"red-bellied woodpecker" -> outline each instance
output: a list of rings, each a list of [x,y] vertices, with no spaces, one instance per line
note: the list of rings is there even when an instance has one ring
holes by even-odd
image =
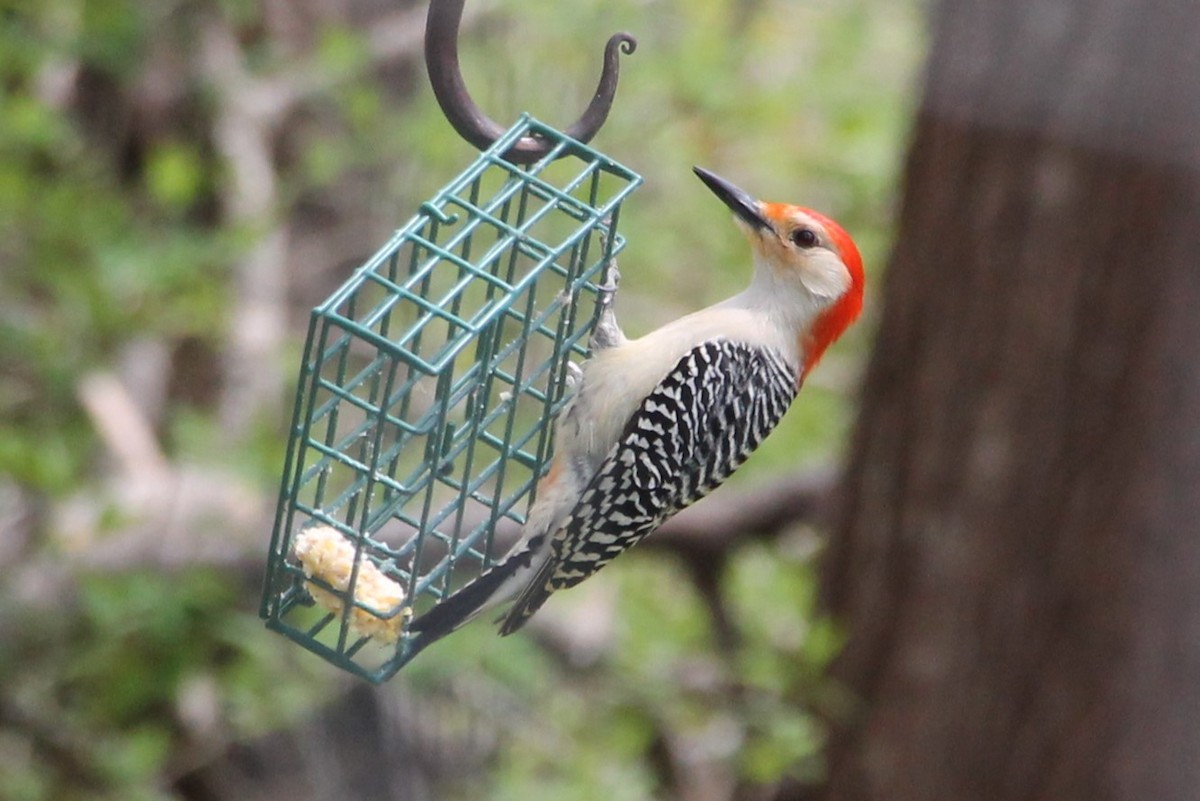
[[[412,623],[420,648],[485,610],[516,597],[500,626],[503,636],[518,630],[554,591],[580,583],[684,508],[717,487],[738,468],[782,418],[807,375],[826,349],[860,315],[864,281],[861,257],[851,237],[831,219],[799,206],[761,202],[706,170],[695,168],[696,175],[730,208],[752,247],[754,270],[749,288],[725,301],[672,322],[641,338],[629,340],[621,332],[610,307],[615,283],[610,286],[574,396],[558,421],[554,459],[539,487],[520,540],[506,557]]]

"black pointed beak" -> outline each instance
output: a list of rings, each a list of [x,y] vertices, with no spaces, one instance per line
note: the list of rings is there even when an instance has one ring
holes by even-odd
[[[740,219],[756,230],[771,228],[770,222],[761,214],[757,201],[744,191],[722,178],[696,165],[692,170],[733,212]]]

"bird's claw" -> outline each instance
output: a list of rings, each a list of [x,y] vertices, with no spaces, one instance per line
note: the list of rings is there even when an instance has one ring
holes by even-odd
[[[615,259],[611,259],[608,264],[605,273],[605,279],[604,283],[598,286],[602,302],[607,302],[611,303],[618,289],[621,276]]]
[[[582,369],[578,364],[568,361],[566,364],[565,386],[568,391],[574,390],[582,379],[583,375]]]
[[[606,265],[604,283],[598,286],[597,305],[599,311],[597,321],[591,336],[590,346],[593,351],[607,349],[626,341],[618,323],[613,307],[620,280],[620,275],[615,258]]]

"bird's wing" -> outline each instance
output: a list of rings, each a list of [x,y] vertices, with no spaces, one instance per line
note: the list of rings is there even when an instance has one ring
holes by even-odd
[[[719,338],[704,342],[685,354],[633,413],[622,433],[553,538],[552,551],[515,602],[500,628],[504,636],[519,629],[554,591],[577,584],[643,538],[677,512],[706,495],[737,469],[784,415],[796,393],[796,369],[775,349]]]

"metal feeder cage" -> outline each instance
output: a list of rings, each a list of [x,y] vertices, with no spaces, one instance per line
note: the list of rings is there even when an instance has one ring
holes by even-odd
[[[564,402],[569,359],[586,357],[588,337],[597,318],[597,291],[624,240],[616,234],[620,203],[642,182],[639,175],[566,135],[525,116],[431,200],[311,316],[270,549],[261,613],[270,627],[340,667],[376,683],[387,679],[415,655],[406,632],[407,623],[502,555],[493,535],[498,525],[521,525],[552,452],[552,420]],[[505,161],[504,154],[519,138],[531,135],[551,146],[546,156],[525,167]]]

